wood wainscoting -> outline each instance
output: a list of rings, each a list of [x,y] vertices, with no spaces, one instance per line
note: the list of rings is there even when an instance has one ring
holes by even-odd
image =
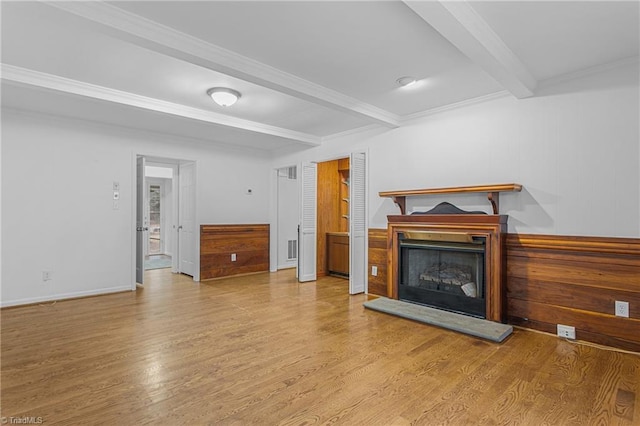
[[[368,294],[376,295],[386,297],[392,297],[387,291],[387,228],[379,229],[371,228],[368,232]],[[377,269],[377,276],[372,276],[372,268],[374,265]]]
[[[542,235],[506,234],[506,257],[507,273],[506,277],[507,319],[508,323],[555,334],[558,323],[576,327],[577,339],[640,352],[640,239],[620,238],[574,237]],[[368,294],[389,297],[386,285],[387,270],[386,229],[371,228],[369,232],[369,255]],[[629,302],[630,318],[614,317],[614,304],[616,300]],[[371,276],[371,266],[378,266],[378,276]]]
[[[269,271],[269,236],[270,230],[268,224],[257,224],[235,225],[201,225],[200,234],[200,274],[201,280],[211,279],[250,273]],[[231,254],[236,254],[236,261],[231,260]]]
[[[510,234],[506,238],[507,258],[507,310],[509,323],[556,334],[557,323],[576,327],[576,339],[589,341],[636,351],[640,351],[640,239]],[[614,308],[616,300],[629,302],[629,318],[615,317]]]

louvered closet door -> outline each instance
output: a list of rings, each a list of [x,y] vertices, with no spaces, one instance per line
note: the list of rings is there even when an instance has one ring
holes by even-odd
[[[366,264],[367,244],[366,238],[367,234],[366,219],[366,157],[364,152],[360,153],[352,153],[350,160],[350,212],[349,216],[350,232],[350,260],[349,293],[354,294],[365,292],[366,288],[367,270]]]
[[[300,210],[299,228],[298,237],[299,241],[298,246],[299,250],[298,263],[298,278],[300,282],[311,281],[316,280],[316,262],[317,228],[316,218],[317,200],[316,194],[317,190],[317,167],[315,163],[302,163],[300,170],[302,171],[300,182],[302,206]]]

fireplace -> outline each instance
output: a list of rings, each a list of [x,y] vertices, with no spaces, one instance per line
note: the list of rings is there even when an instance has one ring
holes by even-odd
[[[461,234],[414,232],[402,232],[398,237],[398,269],[398,299],[482,318],[486,318],[485,285],[485,257],[486,237]]]
[[[503,280],[505,266],[502,234],[506,231],[507,215],[469,214],[419,214],[415,215],[388,215],[388,292],[389,297],[499,322],[505,321],[505,302]]]

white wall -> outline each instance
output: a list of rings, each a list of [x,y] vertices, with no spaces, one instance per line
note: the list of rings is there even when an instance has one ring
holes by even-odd
[[[2,125],[2,278],[0,299],[3,306],[130,289],[132,285],[132,266],[135,259],[132,248],[133,226],[134,167],[136,154],[197,161],[197,223],[269,223],[269,177],[271,161],[267,154],[252,151],[231,149],[224,146],[165,137],[79,121],[3,110]],[[120,209],[112,210],[112,187],[114,180],[120,183]],[[42,282],[43,270],[53,271],[53,281]],[[252,196],[245,195],[246,188],[252,188]]]
[[[427,116],[392,130],[376,130],[334,139],[309,151],[290,153],[281,152],[274,162],[274,167],[322,159],[358,149],[369,150],[369,227],[386,228],[386,215],[400,213],[392,201],[378,197],[378,191],[516,182],[524,186],[522,193],[504,193],[501,197],[501,213],[509,215],[509,231],[520,233],[625,237],[640,237],[640,159],[638,63],[634,63],[539,89],[535,97],[519,100],[508,96]],[[409,207],[431,207],[445,199],[463,208],[490,211],[489,204],[482,195],[459,195],[444,197],[410,199]]]
[[[378,191],[430,187],[515,182],[525,185],[522,193],[502,194],[501,212],[510,215],[510,232],[573,235],[640,237],[640,156],[638,63],[540,89],[536,97],[521,100],[505,97],[425,117],[393,130],[376,130],[330,140],[317,148],[277,155],[274,161],[265,153],[142,133],[79,121],[5,111],[2,117],[2,261],[0,303],[4,306],[129,289],[131,285],[133,228],[134,159],[136,154],[197,161],[197,223],[267,223],[275,208],[270,203],[277,180],[269,178],[275,169],[304,161],[336,158],[356,150],[367,149],[369,162],[369,227],[386,227],[386,215],[399,213],[391,200],[378,197]],[[446,198],[464,208],[488,208],[488,203],[479,196],[462,195]],[[112,210],[112,182],[121,182],[120,210]],[[411,201],[410,207],[432,207],[439,199],[425,198]],[[42,283],[43,270],[53,271],[53,280]],[[254,195],[244,195],[249,187]]]

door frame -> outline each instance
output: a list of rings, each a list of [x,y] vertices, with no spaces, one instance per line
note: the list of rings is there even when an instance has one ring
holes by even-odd
[[[173,166],[174,170],[174,175],[172,181],[173,188],[172,193],[174,214],[173,219],[174,223],[171,227],[174,239],[172,240],[177,242],[177,227],[179,203],[179,178],[178,165],[182,163],[195,163],[196,165],[194,181],[196,193],[198,186],[198,178],[197,173],[198,169],[196,160],[170,157],[157,153],[144,153],[132,151],[131,163],[132,177],[131,188],[132,192],[131,213],[131,220],[130,224],[131,234],[132,261],[131,270],[131,290],[135,290],[139,287],[136,282],[136,214],[138,193],[137,186],[137,157],[144,157],[147,163],[158,163],[168,166]],[[200,282],[200,236],[199,232],[195,232],[194,245],[195,260],[194,265],[195,269],[193,277],[194,282]],[[177,263],[173,261],[179,256],[176,245],[172,258],[172,273],[178,272],[177,267]],[[197,209],[197,197],[194,197],[194,204],[195,220],[196,224],[200,223],[199,213]]]
[[[351,158],[352,153],[365,152],[365,184],[367,189],[365,209],[365,221],[366,225],[365,234],[365,242],[364,263],[367,267],[365,277],[368,277],[368,236],[369,212],[369,205],[370,203],[368,191],[369,185],[369,169],[370,153],[368,148],[364,148],[336,154],[325,157],[300,160],[296,164],[298,165],[304,162],[320,163],[337,160],[345,158]],[[272,203],[270,226],[271,231],[270,246],[270,268],[271,272],[277,271],[277,232],[278,212],[276,203]],[[271,194],[273,200],[277,200],[277,171],[288,165],[280,165],[273,168],[274,172],[271,175]],[[368,293],[368,278],[365,282],[364,294]],[[299,200],[298,209],[300,209],[302,200]],[[302,171],[298,170],[298,179]],[[300,185],[300,179],[298,184]]]
[[[274,169],[270,177],[271,191],[271,200],[274,200],[271,206],[270,217],[273,218],[271,226],[270,224],[270,272],[275,272],[280,270],[280,260],[279,256],[280,246],[279,220],[280,214],[279,206],[281,194],[280,188],[279,171],[286,168],[295,167],[297,175],[299,173],[300,165],[298,164],[291,164],[291,165],[279,167]],[[296,213],[296,217],[299,217],[300,202],[291,207],[297,209]],[[271,243],[275,241],[275,245]]]

